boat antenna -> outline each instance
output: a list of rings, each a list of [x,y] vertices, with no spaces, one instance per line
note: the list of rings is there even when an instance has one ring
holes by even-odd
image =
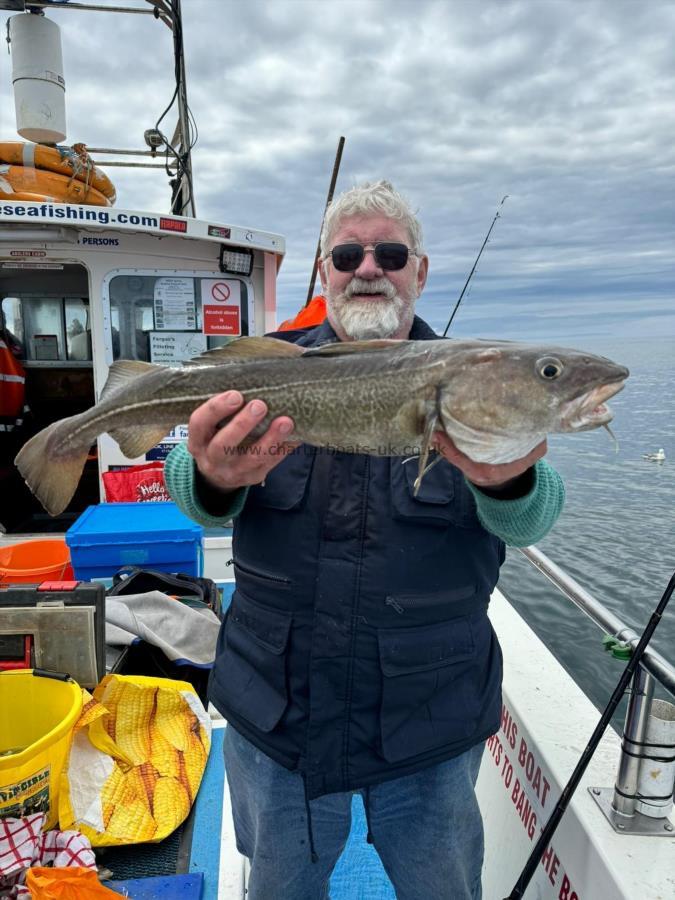
[[[321,234],[327,208],[332,200],[335,188],[345,142],[345,138],[342,135],[339,140],[331,179],[320,230],[308,292],[304,306],[306,307],[310,302],[313,296],[316,279],[319,257],[320,259]]]
[[[443,333],[443,338],[447,335],[451,324],[456,314],[475,271],[480,258],[487,243],[494,226],[498,218],[500,218],[500,210],[509,195],[505,195],[501,201],[473,265],[453,310],[445,329]]]
[[[675,589],[675,573],[673,573],[666,589],[635,648],[594,731],[556,805],[529,857],[513,889],[506,900],[520,900],[524,893],[569,804],[574,793],[636,669],[640,662],[658,624]]]
[[[166,149],[166,166],[167,174],[172,175],[169,162],[169,154],[173,155],[172,165],[176,167],[175,177],[170,183],[172,188],[171,211],[177,215],[196,216],[192,171],[191,152],[197,141],[198,135],[197,126],[189,106],[187,97],[181,5],[181,0],[166,0],[165,5],[159,0],[148,0],[154,5],[156,18],[160,18],[160,11],[164,11],[169,20],[173,35],[174,49],[174,66],[175,88],[171,101],[156,123],[155,130],[162,136]],[[178,120],[172,140],[167,140],[159,130],[160,124],[175,102],[177,103]]]

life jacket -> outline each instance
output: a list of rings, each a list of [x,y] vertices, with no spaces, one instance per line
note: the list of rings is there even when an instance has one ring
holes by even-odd
[[[311,327],[323,323],[326,317],[326,298],[322,295],[316,295],[312,299],[294,318],[286,320],[278,327],[278,331],[285,331]]]
[[[25,371],[21,363],[12,352],[7,338],[0,331],[0,420],[17,420],[21,415],[24,407],[25,389]]]

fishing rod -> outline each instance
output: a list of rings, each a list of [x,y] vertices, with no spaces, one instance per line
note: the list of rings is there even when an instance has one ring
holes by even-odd
[[[315,284],[320,253],[321,232],[323,229],[323,222],[325,218],[325,213],[329,205],[332,200],[335,188],[343,150],[345,142],[345,137],[340,136],[330,184],[317,246],[307,297],[304,306],[306,307],[310,302],[312,298]]]
[[[551,840],[592,757],[636,669],[640,662],[658,624],[675,589],[675,573],[673,573],[666,589],[647,625],[594,731],[556,805],[529,857],[511,893],[505,900],[520,900],[534,874],[544,852]]]
[[[447,334],[454,317],[457,312],[472,277],[495,224],[500,215],[500,210],[509,195],[505,195],[502,199],[474,263],[447,324],[443,334],[444,338]]]

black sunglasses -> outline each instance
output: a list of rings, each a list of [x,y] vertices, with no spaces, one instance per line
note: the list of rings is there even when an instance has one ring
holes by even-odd
[[[417,255],[414,251],[410,250],[405,244],[396,242],[379,242],[372,245],[374,258],[380,268],[387,271],[397,271],[403,269],[408,261],[409,255]],[[353,272],[361,265],[366,253],[364,246],[358,243],[346,243],[335,246],[330,252],[334,267],[340,272]]]

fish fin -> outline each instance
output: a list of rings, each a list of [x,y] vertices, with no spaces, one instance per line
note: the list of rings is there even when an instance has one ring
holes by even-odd
[[[77,416],[52,423],[29,440],[18,453],[14,462],[29,488],[49,514],[53,516],[59,515],[67,506],[74,494],[86,462],[90,447],[89,441],[83,446],[74,448],[69,445],[66,453],[59,446],[60,440],[68,434]],[[64,431],[64,423],[68,424]]]
[[[186,362],[183,366],[200,365],[222,365],[230,362],[235,363],[241,360],[298,357],[303,355],[303,349],[289,342],[269,337],[240,337],[232,340],[226,345],[209,350]]]
[[[170,426],[165,425],[159,426],[138,425],[129,427],[119,428],[108,431],[109,435],[116,441],[123,454],[129,459],[134,459],[143,455],[158,444],[168,433]]]
[[[380,339],[376,340],[349,341],[325,344],[321,346],[317,347],[308,348],[304,350],[304,356],[334,356],[357,353],[384,351],[408,342],[399,340],[389,339]]]
[[[438,426],[438,414],[435,409],[426,416],[426,418],[421,449],[418,466],[418,475],[414,483],[414,496],[417,496],[420,487],[424,476],[438,461],[440,457],[434,460],[431,464],[427,465],[429,454],[432,447],[432,443],[433,435]]]
[[[413,495],[417,496],[424,476],[436,465],[444,458],[440,453],[419,473],[414,483],[414,490]]]
[[[140,376],[164,367],[152,363],[136,360],[118,360],[113,362],[110,368],[108,377],[101,393],[99,402],[109,399]]]

